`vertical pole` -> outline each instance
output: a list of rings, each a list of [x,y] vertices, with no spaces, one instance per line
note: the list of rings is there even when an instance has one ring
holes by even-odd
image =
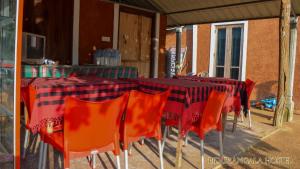
[[[21,102],[21,72],[21,66],[22,46],[22,38],[23,22],[23,18],[24,0],[18,0],[17,3],[16,23],[15,42],[15,59],[14,86],[14,127],[14,142],[11,144],[14,144],[14,168],[18,169],[21,167],[20,160],[20,142],[21,130],[20,132],[21,125],[20,127],[21,121],[21,106],[20,108]]]
[[[294,78],[295,66],[296,53],[297,41],[297,27],[298,19],[297,17],[293,17],[292,19],[291,17],[290,30],[290,48],[289,67],[290,69],[289,74],[290,78],[288,84],[289,82],[288,88],[287,86],[288,91],[287,98],[287,107],[289,111],[288,117],[288,121],[292,121],[293,119],[294,106],[293,95]]]
[[[198,43],[198,27],[197,25],[193,25],[193,42],[192,57],[192,72],[193,74],[197,74],[197,53],[198,49],[197,51]]]
[[[121,6],[117,3],[114,3],[114,13],[113,28],[113,49],[117,49],[118,48],[118,44],[119,28],[119,6]]]
[[[176,74],[180,73],[177,71],[179,71],[178,66],[179,65],[181,64],[181,43],[182,31],[182,27],[178,27],[177,29],[176,27]]]
[[[157,78],[158,76],[158,68],[159,46],[159,42],[160,26],[160,13],[156,13],[155,18],[155,37],[153,39],[153,67],[152,74],[154,78]]]
[[[79,30],[80,6],[80,0],[74,0],[73,23],[73,33],[72,56],[72,65],[78,65],[79,63]]]
[[[291,0],[281,0],[280,23],[280,46],[279,67],[279,72],[278,93],[278,103],[274,117],[274,125],[280,127],[282,127],[283,121],[285,120],[284,117],[288,110],[287,109],[287,89],[290,76],[289,75],[289,57],[290,27],[290,22],[291,4]]]

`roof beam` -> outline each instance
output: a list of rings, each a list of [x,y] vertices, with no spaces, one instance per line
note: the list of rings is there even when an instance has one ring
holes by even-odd
[[[269,2],[276,1],[278,0],[253,0],[255,1],[244,2],[232,4],[221,5],[217,6],[207,7],[203,8],[199,8],[187,10],[178,11],[166,13],[166,15],[170,15],[182,13],[185,13],[197,11],[208,10],[221,8],[232,7],[246,5],[260,3],[264,3]]]

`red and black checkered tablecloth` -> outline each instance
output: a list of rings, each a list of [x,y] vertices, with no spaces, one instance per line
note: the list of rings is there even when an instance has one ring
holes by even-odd
[[[137,89],[137,84],[119,80],[113,79],[106,79],[94,77],[72,77],[70,78],[39,78],[35,79],[31,82],[29,86],[35,89],[36,93],[33,108],[29,125],[34,133],[40,130],[40,128],[46,126],[47,121],[52,121],[56,125],[62,123],[63,119],[64,109],[64,100],[66,96],[73,96],[83,100],[94,101],[100,101],[108,99],[116,98],[125,92],[132,90]]]
[[[184,80],[178,79],[145,79],[139,78],[141,79],[130,80],[136,82],[139,86],[139,90],[151,93],[159,92],[163,91],[167,89],[171,89],[171,94],[168,99],[165,109],[164,117],[168,120],[180,122],[181,126],[181,134],[184,135],[186,131],[190,128],[193,123],[199,120],[206,104],[208,97],[210,93],[213,89],[222,92],[228,92],[231,96],[233,91],[233,86],[224,84],[208,83],[201,83],[193,81]]]
[[[189,80],[201,82],[208,82],[213,83],[224,84],[233,85],[234,87],[234,96],[240,96],[240,100],[241,104],[244,108],[244,112],[245,111],[249,109],[247,102],[248,104],[248,98],[246,90],[246,83],[243,81],[236,80],[232,79],[216,77],[208,77],[190,76],[176,76],[175,79]]]

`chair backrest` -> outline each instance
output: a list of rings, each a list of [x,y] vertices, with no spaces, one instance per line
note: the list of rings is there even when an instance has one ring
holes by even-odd
[[[27,110],[27,113],[26,124],[29,124],[31,118],[31,114],[33,110],[34,103],[36,95],[36,91],[35,88],[30,85],[26,87],[22,87],[21,90],[21,96],[24,102],[25,106]]]
[[[200,137],[204,138],[205,133],[213,129],[221,130],[222,128],[220,127],[221,121],[220,119],[222,111],[223,106],[227,98],[228,94],[224,92],[220,92],[213,90],[209,95],[209,97],[207,103],[205,107],[201,118],[200,129],[201,133],[199,133],[200,135]]]
[[[250,105],[250,97],[252,92],[254,88],[256,83],[253,81],[249,79],[246,79],[245,84],[246,82],[246,90],[247,96],[247,100],[248,108]]]
[[[156,94],[148,94],[143,92],[132,90],[130,94],[127,107],[126,112],[123,135],[124,146],[127,146],[127,142],[129,138],[133,139],[134,138],[138,138],[142,136],[147,136],[156,137],[157,139],[161,139],[161,135],[160,128],[162,114],[168,98],[170,91],[168,90],[164,92]]]
[[[64,128],[64,147],[66,152],[79,152],[96,150],[113,143],[115,147],[115,151],[119,152],[119,128],[122,115],[126,107],[126,104],[128,100],[129,93],[125,93],[125,94],[115,99],[98,102],[93,102],[80,100],[76,98],[70,97],[65,98]]]

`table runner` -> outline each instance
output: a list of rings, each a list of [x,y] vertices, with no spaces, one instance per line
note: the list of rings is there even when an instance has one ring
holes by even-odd
[[[136,82],[139,86],[139,90],[151,93],[155,92],[159,92],[163,91],[167,89],[171,89],[171,94],[168,99],[165,109],[164,117],[166,120],[179,121],[181,125],[181,129],[180,133],[184,136],[193,123],[199,120],[206,104],[210,92],[214,89],[221,92],[227,92],[232,95],[233,89],[233,85],[228,85],[212,83],[201,83],[193,81],[182,80],[178,79],[145,79],[139,78],[130,80]]]
[[[52,121],[56,125],[61,124],[63,120],[64,106],[64,98],[67,96],[73,96],[83,100],[98,101],[115,98],[126,92],[137,88],[137,84],[132,83],[124,81],[113,79],[106,79],[94,77],[73,77],[69,78],[36,78],[31,82],[29,87],[34,88],[36,92],[34,104],[29,125],[33,133],[39,132],[40,128],[46,126],[48,120]]]

